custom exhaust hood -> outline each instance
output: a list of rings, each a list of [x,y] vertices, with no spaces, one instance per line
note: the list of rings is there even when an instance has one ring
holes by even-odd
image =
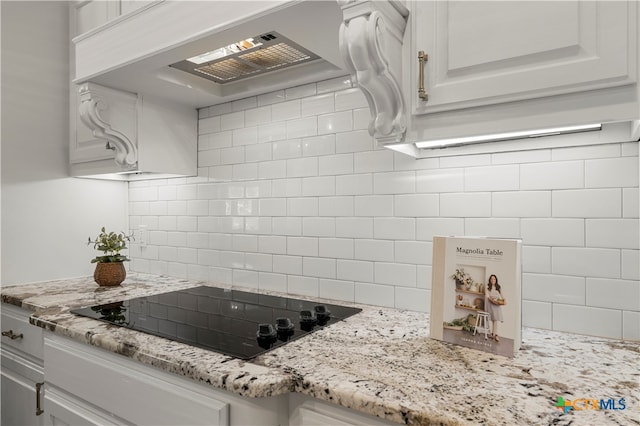
[[[76,84],[90,82],[125,91],[162,97],[173,102],[197,108],[204,107],[347,74],[338,46],[339,29],[342,22],[342,11],[337,1],[161,1],[152,3],[74,39],[76,59]]]

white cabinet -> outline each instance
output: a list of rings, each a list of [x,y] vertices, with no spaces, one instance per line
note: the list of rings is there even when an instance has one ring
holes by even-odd
[[[195,108],[175,104],[148,96],[143,96],[102,86],[92,83],[86,83],[77,87],[77,92],[72,99],[73,111],[70,152],[71,176],[99,177],[126,180],[180,176],[195,176],[197,172],[197,112]]]
[[[288,395],[260,399],[245,398],[223,391],[200,385],[189,379],[160,371],[129,359],[88,345],[78,343],[46,332],[45,337],[45,360],[47,420],[49,424],[119,424],[128,423],[140,425],[278,425],[287,423]]]
[[[70,3],[71,11],[71,19],[72,37],[81,34],[85,33],[106,23],[116,18],[120,15],[120,0],[90,0],[88,1],[78,1]]]
[[[413,141],[465,136],[600,122],[638,119],[637,65],[638,45],[638,4],[634,1],[413,1],[407,4],[411,10],[404,42],[404,68],[403,89],[407,110],[408,126],[407,139]],[[422,66],[418,60],[419,51],[425,52],[427,59]],[[427,94],[421,98],[418,89],[422,83]],[[425,72],[421,81],[420,68]]]
[[[1,361],[1,394],[2,398],[1,407],[1,425],[43,425],[42,411],[44,407],[42,384],[44,380],[43,367],[43,330],[29,324],[28,319],[30,313],[14,306],[3,304],[2,309],[2,343],[0,347]]]
[[[314,398],[295,393],[290,394],[290,410],[289,426],[325,426],[329,425],[336,426],[389,426],[397,424],[372,416],[332,404],[324,402]]]

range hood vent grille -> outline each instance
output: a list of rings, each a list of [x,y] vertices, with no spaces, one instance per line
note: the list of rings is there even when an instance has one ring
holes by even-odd
[[[240,42],[230,46],[232,50],[224,56],[199,64],[189,60],[183,60],[170,66],[208,79],[221,84],[227,83],[296,65],[319,59],[318,56],[275,32],[270,32],[252,38],[257,42],[253,47],[246,48],[246,43]]]

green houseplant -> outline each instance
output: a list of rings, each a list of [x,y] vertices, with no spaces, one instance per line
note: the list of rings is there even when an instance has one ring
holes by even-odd
[[[96,268],[94,272],[94,279],[99,286],[116,286],[121,284],[126,277],[126,272],[123,262],[129,260],[126,255],[120,253],[122,250],[127,249],[127,244],[133,237],[122,232],[118,233],[106,231],[105,227],[101,227],[101,231],[95,239],[88,238],[88,245],[92,244],[96,250],[103,252],[103,255],[96,256],[90,263],[96,263]]]

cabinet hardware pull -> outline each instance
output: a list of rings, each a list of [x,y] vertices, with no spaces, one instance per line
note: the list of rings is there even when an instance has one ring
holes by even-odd
[[[419,69],[418,96],[421,100],[428,101],[428,95],[424,87],[424,70],[425,64],[428,60],[428,55],[423,51],[419,51],[418,54]]]
[[[22,333],[18,334],[14,334],[12,330],[7,331],[1,332],[2,336],[8,337],[13,340],[20,338],[20,339],[23,338],[23,334]]]
[[[36,416],[38,416],[44,413],[44,410],[42,410],[41,405],[41,390],[45,382],[35,383],[36,393]]]

